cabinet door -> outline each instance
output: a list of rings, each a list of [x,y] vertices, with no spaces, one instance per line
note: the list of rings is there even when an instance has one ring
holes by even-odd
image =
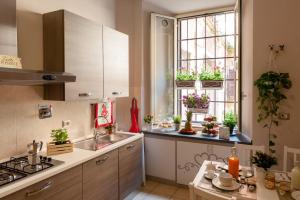
[[[83,164],[83,200],[109,200],[107,199],[114,200],[118,200],[118,150],[115,150],[104,155],[87,162]]]
[[[150,137],[146,136],[145,139],[145,155],[146,175],[150,175],[151,176],[169,180],[174,181],[175,181],[176,174],[175,170],[176,160],[175,151],[176,153],[175,146],[175,140],[171,138],[169,139]]]
[[[70,83],[65,84],[65,100],[90,99],[95,99],[103,97],[103,75],[102,44],[102,30],[101,26],[92,22],[91,21],[71,13],[64,11],[64,31],[65,71],[76,75],[76,82]]]
[[[132,192],[140,187],[142,183],[142,142],[143,141],[140,140],[136,141],[119,148],[119,187],[120,199],[123,199]]]
[[[104,97],[129,97],[129,54],[128,35],[122,33],[110,28],[103,26],[103,54],[104,62],[103,60],[104,66]]]
[[[3,198],[2,200],[47,200],[82,200],[82,164],[69,170],[54,176],[38,183],[28,187],[15,193]]]

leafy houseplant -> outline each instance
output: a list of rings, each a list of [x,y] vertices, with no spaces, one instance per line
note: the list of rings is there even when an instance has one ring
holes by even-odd
[[[67,143],[69,138],[67,130],[63,128],[59,129],[52,130],[51,135],[52,139],[53,137],[53,142],[57,145],[61,144],[65,144]]]
[[[195,82],[197,79],[197,77],[195,73],[193,72],[191,72],[183,68],[181,70],[177,72],[176,79],[176,83],[177,87],[195,87]]]
[[[203,89],[204,88],[219,88],[223,87],[223,82],[224,78],[222,74],[220,69],[219,68],[215,68],[215,70],[213,72],[209,71],[202,71],[199,75],[199,80],[201,81]]]
[[[289,89],[293,86],[288,73],[278,73],[273,71],[269,71],[264,73],[256,80],[254,84],[258,89],[259,95],[257,99],[259,113],[257,121],[259,122],[266,121],[263,127],[268,129],[268,135],[269,141],[268,148],[270,154],[274,154],[275,150],[274,148],[275,144],[274,140],[277,136],[272,131],[273,125],[278,126],[279,124],[278,114],[281,102],[288,98],[284,95],[284,91]]]
[[[175,129],[177,132],[180,128],[181,120],[182,120],[180,115],[175,116],[173,117],[173,121],[175,125]]]
[[[152,128],[152,124],[153,116],[148,114],[148,116],[147,114],[144,118],[144,122],[146,127],[146,130],[150,131]]]
[[[231,112],[227,112],[225,115],[224,121],[223,123],[227,128],[228,126],[230,130],[230,134],[233,134],[234,127],[237,125],[237,117]]]
[[[254,164],[258,167],[262,168],[266,171],[274,165],[277,165],[277,161],[276,157],[273,156],[266,153],[264,153],[259,151],[255,153],[255,155],[251,157],[251,161],[253,165]]]
[[[190,111],[200,113],[207,113],[208,111],[210,99],[208,95],[204,94],[203,94],[200,96],[194,93],[186,96],[183,96],[183,103]]]
[[[113,124],[108,124],[110,125],[105,126],[105,131],[106,129],[107,134],[112,134],[113,130],[115,127]]]

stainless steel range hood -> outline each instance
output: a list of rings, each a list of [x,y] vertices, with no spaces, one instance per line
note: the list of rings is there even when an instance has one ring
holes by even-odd
[[[30,70],[16,69],[4,68],[0,66],[0,85],[38,85],[58,83],[71,82],[76,82],[76,76],[69,73],[59,72],[46,72],[42,71]],[[16,14],[16,0],[1,0],[0,3],[0,55],[17,56],[17,37]]]

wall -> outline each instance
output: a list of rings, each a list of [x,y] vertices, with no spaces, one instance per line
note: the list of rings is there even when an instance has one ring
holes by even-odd
[[[253,0],[253,80],[255,80],[264,72],[269,71],[268,64],[269,53],[268,44],[285,44],[286,48],[283,54],[277,59],[277,63],[281,72],[286,72],[290,73],[293,84],[292,89],[287,94],[288,100],[282,104],[282,111],[285,112],[290,113],[291,117],[290,121],[281,121],[279,127],[273,131],[279,136],[276,141],[277,151],[277,156],[279,160],[279,168],[282,168],[283,146],[287,145],[291,147],[300,148],[300,135],[297,123],[300,118],[300,106],[298,102],[300,101],[300,94],[299,89],[300,85],[300,81],[297,77],[300,72],[299,64],[299,60],[300,30],[298,19],[300,18],[300,14],[298,10],[300,7],[300,1],[296,0],[288,0],[284,1],[278,0]],[[253,140],[255,145],[267,145],[267,130],[262,128],[262,124],[258,124],[256,121],[258,112],[257,109],[256,99],[258,95],[257,89],[253,87],[252,106],[252,113],[253,111],[252,121],[253,125],[252,130]],[[243,51],[249,47],[244,44],[243,45]],[[244,33],[244,37],[250,34],[248,33]],[[249,82],[248,84],[253,84],[253,82]],[[244,68],[248,67],[246,64]]]
[[[1,126],[0,133],[0,159],[20,153],[23,153],[26,149],[26,145],[34,139],[41,140],[45,142],[49,141],[50,132],[53,129],[61,127],[61,120],[72,120],[71,131],[71,139],[80,137],[91,134],[92,121],[91,116],[91,107],[89,102],[57,102],[43,101],[43,88],[40,86],[31,87],[33,86],[0,86],[0,122]],[[38,0],[17,0],[18,48],[19,57],[22,57],[23,69],[43,69],[42,18],[42,13],[53,11],[59,9],[65,9],[90,19],[100,24],[104,24],[111,27],[115,28],[115,3],[111,0],[51,0],[44,0],[42,3]],[[53,118],[41,120],[38,117],[38,104],[44,104],[48,103],[53,105]]]

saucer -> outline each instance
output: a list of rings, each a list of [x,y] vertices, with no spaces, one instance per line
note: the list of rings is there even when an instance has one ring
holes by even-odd
[[[300,200],[300,191],[295,191],[291,193],[292,198],[296,200]]]
[[[215,174],[212,175],[214,176],[210,177],[208,173],[205,173],[204,176],[205,178],[211,180],[217,177],[217,175]]]
[[[233,180],[232,183],[232,185],[228,187],[223,186],[220,181],[218,177],[217,177],[212,180],[212,184],[216,187],[222,190],[231,191],[232,191],[236,190],[240,188],[240,184]]]

